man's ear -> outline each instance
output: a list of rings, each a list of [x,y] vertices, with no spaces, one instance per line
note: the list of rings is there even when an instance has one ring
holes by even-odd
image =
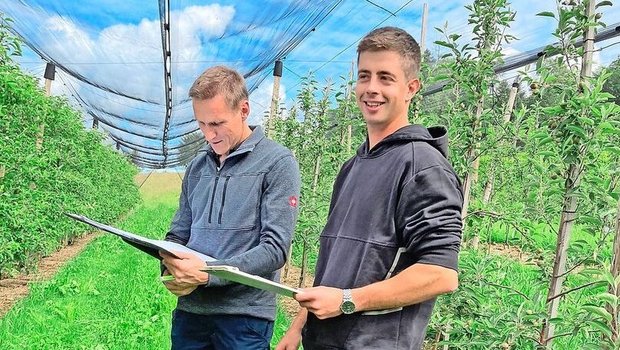
[[[242,120],[245,121],[246,121],[250,113],[250,109],[249,100],[245,99],[240,103],[240,108],[242,115]]]
[[[421,86],[421,84],[419,78],[412,78],[412,79],[408,81],[407,85],[408,91],[407,97],[407,101],[410,101],[416,93],[420,90]]]

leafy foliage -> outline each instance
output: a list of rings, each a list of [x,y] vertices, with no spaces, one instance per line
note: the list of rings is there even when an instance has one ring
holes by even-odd
[[[48,254],[81,233],[83,229],[63,216],[63,212],[77,212],[107,221],[115,219],[134,205],[138,200],[138,191],[132,180],[137,171],[126,159],[102,143],[102,134],[84,130],[80,115],[62,99],[46,97],[33,78],[25,75],[12,64],[0,64],[0,278],[34,266],[40,257]],[[44,125],[43,145],[39,150],[35,145],[40,132],[40,125]]]

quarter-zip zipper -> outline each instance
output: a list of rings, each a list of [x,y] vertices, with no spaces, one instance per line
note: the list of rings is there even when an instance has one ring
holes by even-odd
[[[218,224],[222,224],[222,219],[223,211],[225,203],[225,199],[226,195],[228,182],[230,178],[230,176],[227,176],[225,180],[223,190],[221,203],[218,220]]]
[[[217,174],[218,174],[215,179],[214,188],[213,188],[211,200],[209,214],[208,219],[208,223],[211,223],[212,220],[211,220],[213,208],[214,201],[215,195],[217,189],[217,185],[219,180],[219,171],[218,169]]]

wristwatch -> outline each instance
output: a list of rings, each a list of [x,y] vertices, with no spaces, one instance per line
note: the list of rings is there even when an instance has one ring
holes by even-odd
[[[356,308],[355,304],[352,299],[351,289],[344,289],[343,292],[343,300],[340,306],[340,310],[341,310],[343,314],[351,314],[355,312]]]

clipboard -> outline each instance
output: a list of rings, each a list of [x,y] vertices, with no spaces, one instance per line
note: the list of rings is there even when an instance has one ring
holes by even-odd
[[[236,267],[223,265],[214,265],[210,266],[208,265],[201,270],[210,274],[224,279],[242,284],[263,290],[269,291],[274,293],[293,298],[296,293],[300,292],[300,290],[283,284],[278,283],[262,277],[246,273],[240,270]]]
[[[120,237],[127,243],[144,252],[160,260],[159,251],[163,251],[177,258],[179,258],[173,251],[189,252],[196,255],[204,261],[209,262],[215,261],[214,257],[209,256],[177,243],[163,240],[154,240],[107,225],[101,223],[81,215],[69,213],[64,214],[73,219],[87,224],[104,231],[111,233]],[[207,265],[201,270],[218,277],[234,282],[293,298],[300,290],[270,280],[262,277],[246,273],[240,270],[236,267],[224,265]]]
[[[81,215],[70,213],[65,213],[65,215],[73,219],[90,225],[101,230],[111,233],[120,237],[127,243],[160,260],[163,259],[159,255],[159,251],[163,251],[177,258],[180,258],[173,252],[175,251],[188,252],[196,255],[205,262],[214,261],[216,260],[214,258],[177,243],[169,241],[151,239],[135,234],[107,225],[98,222]]]

